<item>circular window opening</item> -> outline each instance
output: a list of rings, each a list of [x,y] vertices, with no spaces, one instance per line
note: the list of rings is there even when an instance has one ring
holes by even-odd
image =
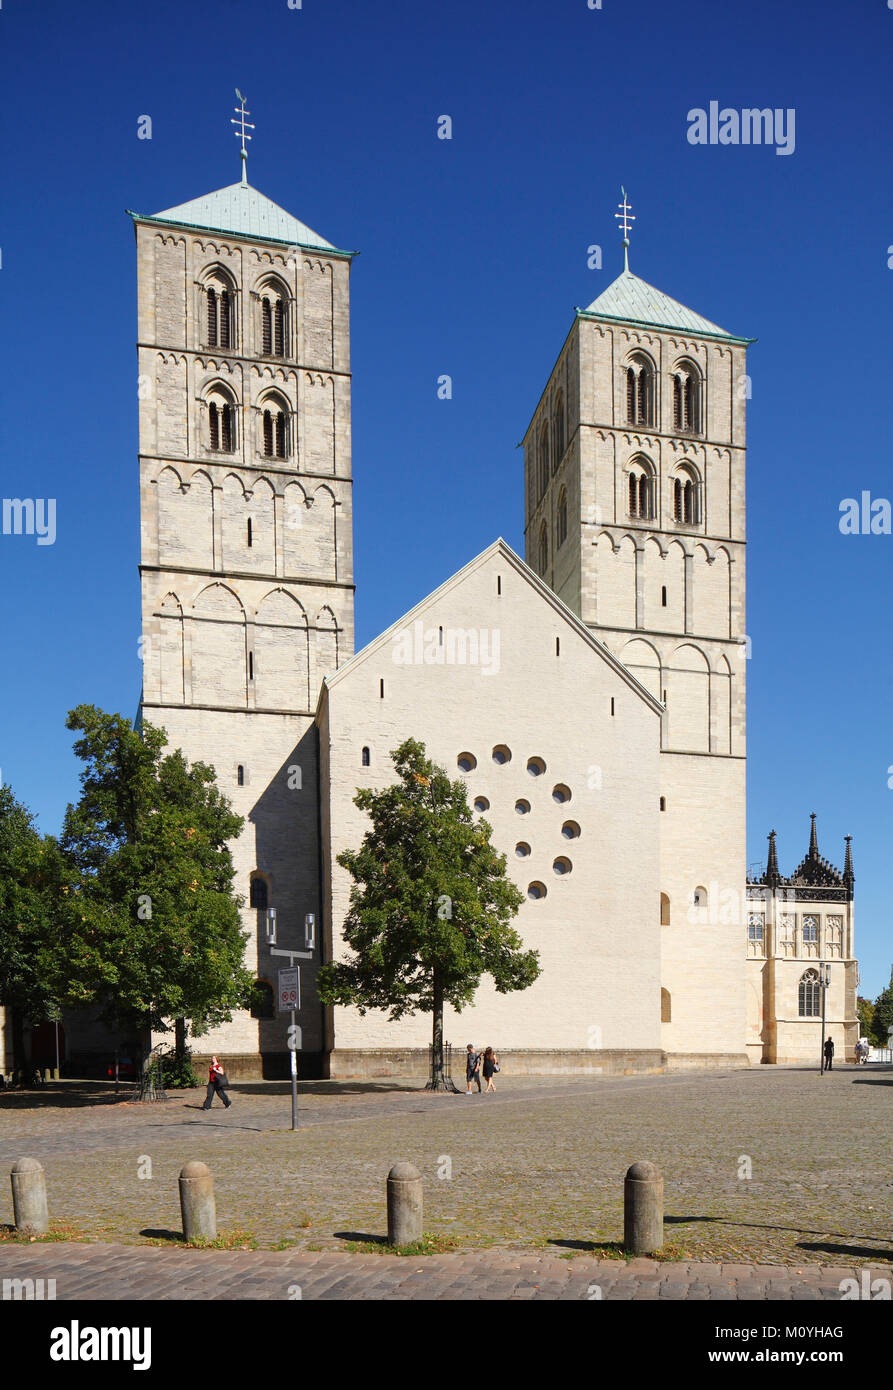
[[[506,745],[498,745],[492,749],[492,757],[494,762],[500,765],[507,763],[511,760],[511,751]]]
[[[528,898],[535,900],[544,898],[547,891],[545,885],[540,882],[536,881],[529,884],[527,892]]]
[[[570,789],[564,784],[557,784],[553,789],[552,795],[554,800],[559,803],[565,803],[570,801],[571,797]]]
[[[562,834],[565,838],[572,839],[578,838],[581,832],[580,827],[575,821],[566,821],[562,827]]]
[[[517,857],[524,858],[530,855],[530,846],[525,842],[519,842],[515,848],[515,853]]]
[[[546,765],[543,759],[538,757],[534,757],[528,760],[527,769],[530,775],[537,777],[543,774],[546,769]]]
[[[515,811],[519,814],[524,815],[530,812],[530,803],[523,799],[521,799],[515,802]]]
[[[457,764],[460,770],[467,773],[475,769],[477,765],[477,761],[473,754],[465,752],[460,754],[457,760]]]
[[[556,874],[560,876],[570,873],[572,869],[572,864],[566,857],[559,857],[554,860],[553,865],[553,869]]]
[[[490,808],[490,801],[485,797],[482,796],[475,799],[474,804],[474,809],[479,812],[484,812]]]

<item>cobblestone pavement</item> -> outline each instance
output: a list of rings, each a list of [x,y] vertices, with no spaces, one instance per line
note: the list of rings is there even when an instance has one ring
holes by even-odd
[[[862,1266],[759,1266],[694,1262],[668,1263],[639,1258],[628,1262],[503,1251],[480,1251],[419,1258],[335,1253],[297,1254],[293,1252],[164,1250],[103,1244],[60,1244],[0,1248],[0,1279],[54,1279],[57,1300],[337,1300],[516,1300],[757,1301],[841,1301],[841,1282],[852,1278],[862,1288],[865,1271]],[[882,1269],[867,1270],[870,1280],[885,1276]]]
[[[433,1095],[395,1083],[303,1083],[299,1133],[291,1134],[288,1084],[267,1083],[235,1089],[232,1109],[197,1110],[203,1092],[174,1092],[167,1104],[73,1104],[83,1098],[64,1091],[34,1099],[0,1094],[0,1168],[25,1155],[39,1158],[46,1168],[51,1216],[88,1240],[129,1242],[180,1229],[177,1176],[184,1161],[203,1159],[214,1173],[220,1230],[248,1232],[264,1248],[290,1242],[296,1251],[343,1251],[348,1238],[381,1237],[385,1228],[384,1181],[390,1165],[403,1159],[415,1163],[425,1179],[425,1231],[459,1246],[536,1252],[576,1269],[579,1259],[614,1253],[622,1235],[623,1175],[631,1162],[649,1158],[665,1177],[665,1259],[779,1266],[889,1264],[893,1259],[893,1157],[888,1140],[893,1067],[839,1068],[823,1078],[814,1071],[775,1068],[630,1077],[499,1078],[496,1096]],[[10,1186],[0,1180],[0,1223],[12,1221]],[[372,1259],[377,1270],[386,1257],[351,1254],[347,1260]]]

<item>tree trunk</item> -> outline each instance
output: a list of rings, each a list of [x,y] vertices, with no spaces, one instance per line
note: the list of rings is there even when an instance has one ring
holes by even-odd
[[[175,1060],[179,1063],[185,1062],[186,1052],[187,1028],[185,1019],[175,1019]]]
[[[25,1054],[24,1025],[24,1015],[20,1009],[13,1007],[10,1009],[11,1019],[11,1029],[13,1060],[13,1072],[18,1071],[25,1074],[28,1069],[28,1060]]]
[[[447,1089],[444,1070],[443,1023],[443,1011],[444,999],[442,979],[439,971],[435,968],[433,978],[433,999],[432,1062],[431,1074],[427,1089],[438,1090]]]

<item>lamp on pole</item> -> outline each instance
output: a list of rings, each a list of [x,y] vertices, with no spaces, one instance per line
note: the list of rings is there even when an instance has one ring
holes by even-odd
[[[821,1059],[820,1074],[824,1074],[825,1069],[825,1039],[826,1017],[826,1000],[827,990],[830,984],[830,964],[820,960],[819,965],[819,979],[821,990],[822,1005],[821,1022]]]

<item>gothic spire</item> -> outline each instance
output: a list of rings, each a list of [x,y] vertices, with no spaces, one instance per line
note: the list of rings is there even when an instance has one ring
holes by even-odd
[[[811,824],[810,841],[808,854],[808,858],[818,861],[820,857],[818,849],[816,825],[816,813],[811,813]]]
[[[776,846],[776,833],[774,830],[770,832],[768,837],[769,841],[768,862],[765,877],[765,881],[767,885],[773,888],[777,886],[780,878]]]
[[[854,873],[853,862],[851,846],[852,836],[846,834],[845,839],[846,844],[845,859],[843,878],[844,882],[847,887],[849,897],[853,897]]]

